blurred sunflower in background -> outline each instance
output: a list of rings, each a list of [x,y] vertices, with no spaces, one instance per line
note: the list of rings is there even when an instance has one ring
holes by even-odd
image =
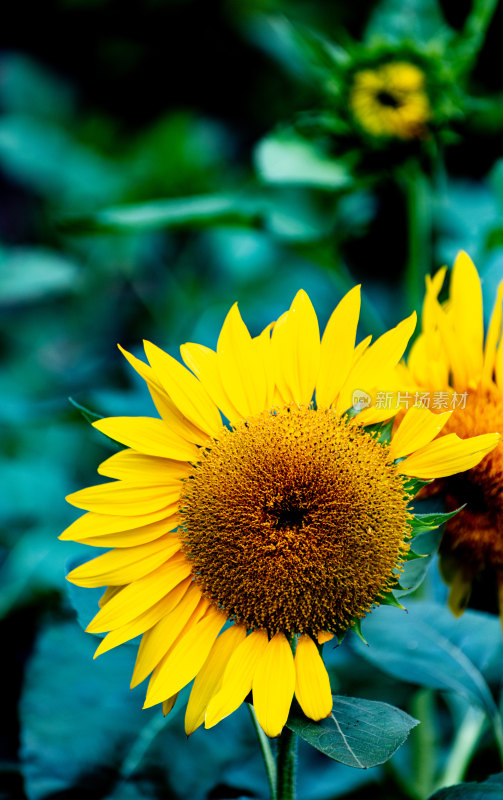
[[[502,318],[503,281],[500,283],[485,340],[481,283],[476,268],[466,253],[460,252],[451,273],[449,296],[445,303],[438,300],[446,277],[446,267],[440,269],[433,278],[427,277],[422,317],[422,331],[412,347],[403,377],[410,387],[437,395],[437,401],[431,409],[438,412],[454,409],[441,434],[454,432],[463,437],[484,434],[490,431],[503,432],[503,355]],[[479,463],[463,474],[450,477],[428,488],[428,492],[443,491],[450,510],[466,503],[466,508],[446,523],[441,548],[441,572],[450,586],[449,605],[455,615],[461,614],[469,602],[473,580],[482,570],[489,569],[496,577],[499,589],[500,615],[503,609],[503,444],[499,445]]]
[[[364,131],[371,135],[379,137],[396,137],[403,140],[419,138],[425,135],[426,126],[431,114],[430,102],[426,90],[426,81],[424,72],[414,64],[405,62],[386,63],[371,69],[363,69],[355,73],[350,91],[350,105],[354,118]]]
[[[61,538],[112,549],[73,570],[67,579],[83,587],[107,586],[99,611],[88,627],[88,632],[107,632],[95,655],[142,634],[131,685],[137,685],[150,675],[145,707],[163,703],[165,714],[172,708],[179,691],[194,679],[185,717],[187,735],[203,724],[210,728],[238,708],[252,690],[257,719],[268,736],[278,736],[286,723],[294,694],[307,717],[317,721],[331,714],[332,700],[329,679],[319,650],[322,643],[356,625],[375,604],[389,602],[405,559],[415,556],[410,547],[415,521],[409,505],[420,480],[442,477],[474,467],[500,440],[493,432],[462,441],[454,433],[432,441],[451,415],[438,416],[423,408],[410,409],[391,439],[380,424],[384,412],[369,407],[357,415],[349,414],[355,393],[367,393],[391,379],[415,326],[415,314],[370,344],[370,337],[355,346],[360,306],[359,286],[345,295],[331,316],[321,340],[316,314],[307,295],[300,290],[288,311],[256,337],[250,335],[235,304],[227,315],[215,351],[197,344],[184,344],[180,351],[186,367],[151,343],[144,343],[148,364],[125,352],[126,358],[145,380],[161,418],[107,418],[93,423],[98,430],[128,447],[105,461],[98,471],[114,481],[70,494],[68,502],[88,512],[64,531]]]

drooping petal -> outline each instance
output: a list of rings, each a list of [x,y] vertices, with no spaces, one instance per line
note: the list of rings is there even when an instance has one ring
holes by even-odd
[[[304,713],[311,719],[317,721],[327,717],[332,710],[333,702],[328,674],[321,657],[315,644],[309,636],[303,635],[298,639],[294,662],[296,678],[295,683],[295,695]]]
[[[501,336],[502,320],[503,282],[499,283],[496,300],[491,317],[486,339],[482,380],[486,385],[491,383],[493,371],[495,366],[497,346]]]
[[[168,534],[145,544],[116,550],[112,550],[72,570],[66,577],[68,581],[76,585],[86,587],[95,587],[111,585],[124,585],[138,579],[151,572],[165,562],[181,548],[181,543],[177,535]]]
[[[197,461],[198,453],[198,447],[182,439],[172,432],[166,423],[162,420],[146,417],[113,417],[95,421],[92,425],[107,436],[131,448],[147,455],[158,456],[183,461]]]
[[[179,461],[146,455],[130,449],[127,449],[114,454],[103,462],[98,469],[99,474],[113,479],[131,481],[137,484],[146,483],[150,485],[159,484],[172,484],[179,485],[180,480],[188,475],[191,468],[189,464]]]
[[[217,437],[222,429],[222,421],[216,406],[198,379],[175,359],[150,342],[144,341],[145,352],[154,372],[167,393],[181,413],[208,436]]]
[[[294,660],[290,644],[284,634],[279,632],[269,642],[257,665],[253,679],[253,702],[258,721],[267,735],[271,737],[279,736],[287,720],[295,688],[295,673]]]
[[[88,626],[86,630],[91,633],[98,633],[113,630],[127,623],[151,607],[176,586],[191,574],[191,566],[183,555],[177,553],[168,561],[149,574],[126,586],[101,609]]]
[[[400,458],[418,450],[423,447],[435,437],[448,421],[453,412],[448,411],[441,414],[436,414],[424,407],[411,407],[405,414],[390,443],[390,455],[392,459]]]
[[[115,482],[89,487],[78,491],[66,497],[67,502],[81,509],[98,513],[122,516],[137,516],[151,513],[167,507],[178,500],[181,490],[172,486],[154,485],[138,485],[132,482],[124,481],[115,481]]]
[[[133,688],[144,680],[155,668],[177,640],[181,636],[204,615],[208,607],[208,601],[202,598],[199,588],[193,583],[186,592],[181,600],[169,614],[158,621],[142,638],[138,651],[130,687]]]
[[[215,642],[203,666],[196,676],[191,692],[187,706],[185,718],[185,732],[189,737],[204,721],[206,710],[211,697],[216,694],[221,685],[224,672],[230,657],[237,647],[246,637],[246,629],[241,625],[233,625],[222,633]]]
[[[144,706],[146,708],[161,702],[167,697],[174,694],[190,682],[198,672],[206,660],[213,644],[226,620],[227,616],[211,605],[205,616],[194,625],[172,648],[154,671],[150,681]]]
[[[230,310],[227,315],[218,339],[217,348],[218,367],[223,386],[233,405],[244,418],[265,410],[267,390],[265,370],[259,353],[253,345],[253,341],[235,303]]]
[[[95,658],[113,648],[142,634],[151,628],[164,617],[168,615],[178,604],[184,596],[193,580],[189,577],[173,589],[164,597],[151,607],[134,619],[119,628],[109,632],[101,641],[94,655]]]
[[[205,720],[205,728],[211,728],[239,707],[251,690],[254,673],[257,665],[268,643],[268,637],[266,631],[258,630],[253,632],[236,647],[228,662],[223,676],[221,689],[214,695],[208,704]]]
[[[497,446],[501,438],[498,433],[485,434],[467,439],[460,439],[456,434],[452,433],[439,438],[409,456],[397,465],[398,473],[422,479],[430,479],[444,477],[466,471],[477,465],[482,459],[486,455]]]
[[[320,366],[316,389],[316,400],[318,408],[329,407],[335,400],[346,378],[353,362],[356,334],[361,302],[360,286],[358,285],[349,291],[342,299],[331,315],[324,332],[321,343],[320,360]]]

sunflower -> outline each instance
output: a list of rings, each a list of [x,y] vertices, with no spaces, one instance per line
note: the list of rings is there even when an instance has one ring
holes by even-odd
[[[408,385],[427,393],[433,411],[442,412],[451,408],[452,414],[441,433],[458,433],[462,438],[494,431],[503,433],[503,340],[501,336],[502,316],[503,280],[499,286],[485,341],[481,284],[476,268],[466,253],[460,251],[453,268],[450,283],[450,297],[443,304],[437,299],[445,281],[446,268],[440,269],[433,278],[427,277],[422,319],[422,332],[414,344],[403,376]],[[466,508],[446,524],[441,549],[441,571],[450,587],[449,604],[455,615],[461,614],[469,601],[473,579],[483,570],[487,569],[494,574],[499,586],[500,614],[503,609],[503,443],[499,445],[479,463],[466,472],[436,483],[429,491],[445,491],[449,509],[466,504]]]
[[[375,137],[394,137],[405,140],[419,138],[424,134],[431,112],[429,100],[425,88],[425,76],[421,69],[415,65],[404,61],[387,63],[373,68],[368,68],[355,73],[349,99],[351,109],[354,117],[363,130]]]
[[[453,436],[432,442],[443,421],[426,409],[410,409],[391,441],[384,441],[375,427],[384,413],[369,407],[358,415],[348,414],[355,390],[369,393],[392,377],[415,326],[415,314],[370,344],[370,337],[354,347],[361,300],[357,286],[342,299],[329,320],[321,342],[316,314],[306,293],[300,290],[288,311],[255,338],[250,335],[235,304],[227,315],[215,351],[197,344],[184,344],[180,351],[186,367],[153,344],[145,342],[146,363],[123,351],[130,364],[145,379],[160,418],[115,417],[94,422],[95,428],[128,448],[107,459],[98,470],[113,481],[70,494],[68,502],[88,512],[74,522],[60,537],[111,550],[71,571],[67,579],[83,587],[107,586],[100,608],[87,631],[104,634],[96,655],[142,634],[132,680],[132,687],[149,677],[145,708],[162,703],[166,714],[173,706],[179,691],[194,679],[185,718],[187,735],[204,723],[208,729],[239,707],[251,691],[259,724],[269,736],[278,736],[286,722],[294,694],[307,717],[317,721],[329,715],[332,707],[329,679],[320,654],[321,644],[356,624],[376,603],[385,602],[409,550],[412,517],[408,505],[412,492],[411,476],[426,480],[474,466],[499,438],[489,434],[464,442]]]

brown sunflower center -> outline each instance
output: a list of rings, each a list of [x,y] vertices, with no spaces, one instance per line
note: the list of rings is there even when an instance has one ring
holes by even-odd
[[[256,416],[231,431],[224,430],[221,438],[202,458],[185,481],[181,504],[183,549],[193,564],[193,572],[204,593],[233,619],[252,629],[265,628],[270,632],[313,633],[323,629],[334,631],[345,630],[353,618],[362,617],[395,580],[395,568],[404,558],[409,530],[407,504],[402,480],[389,460],[389,449],[356,425],[348,425],[329,412],[297,407]]]
[[[466,508],[447,523],[442,545],[444,551],[456,552],[463,558],[467,557],[474,566],[503,566],[503,444],[501,443],[474,468],[446,480],[447,503],[451,509],[466,504]],[[445,427],[442,433],[456,433],[462,438],[493,432],[503,433],[503,396],[494,386],[468,393],[466,407],[457,409]]]

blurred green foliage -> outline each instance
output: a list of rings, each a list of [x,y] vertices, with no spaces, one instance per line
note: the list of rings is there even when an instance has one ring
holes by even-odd
[[[55,538],[75,517],[62,498],[90,482],[108,447],[67,398],[105,415],[152,413],[147,398],[114,347],[117,342],[135,351],[144,337],[175,354],[186,339],[213,346],[226,311],[236,299],[253,333],[279,316],[301,285],[311,296],[322,324],[347,288],[363,279],[364,299],[360,337],[398,322],[420,301],[424,275],[465,247],[480,266],[489,312],[497,283],[503,275],[503,109],[499,41],[503,11],[486,0],[457,4],[432,0],[364,0],[357,4],[270,0],[206,4],[199,0],[150,0],[142,4],[112,0],[20,0],[10,11],[0,55],[0,321],[1,374],[0,622],[2,626],[4,694],[0,735],[0,797],[27,800],[92,797],[125,800],[150,797],[203,798],[260,797],[267,789],[246,711],[185,742],[179,713],[164,723],[159,713],[142,712],[140,693],[128,690],[133,651],[126,646],[92,663],[93,641],[78,628],[64,582],[66,560],[82,555],[83,548]],[[454,623],[445,610],[416,602],[407,619],[396,609],[382,608],[363,628],[371,645],[328,649],[336,691],[430,713],[388,765],[362,771],[338,764],[302,744],[299,794],[305,800],[370,797],[391,800],[428,798],[450,765],[449,749],[470,702],[485,709],[475,721],[481,744],[467,776],[479,781],[500,769],[492,730],[499,719],[494,703],[502,657],[496,620],[484,613],[493,601],[481,592],[480,608]],[[358,133],[347,114],[343,76],[360,64],[411,51],[435,79],[438,124],[427,141],[406,146],[374,144]],[[434,798],[503,797],[500,778],[437,793]],[[435,729],[435,756],[426,770],[424,730]],[[431,571],[422,593],[441,601],[443,589]],[[326,94],[319,77],[336,70]]]

